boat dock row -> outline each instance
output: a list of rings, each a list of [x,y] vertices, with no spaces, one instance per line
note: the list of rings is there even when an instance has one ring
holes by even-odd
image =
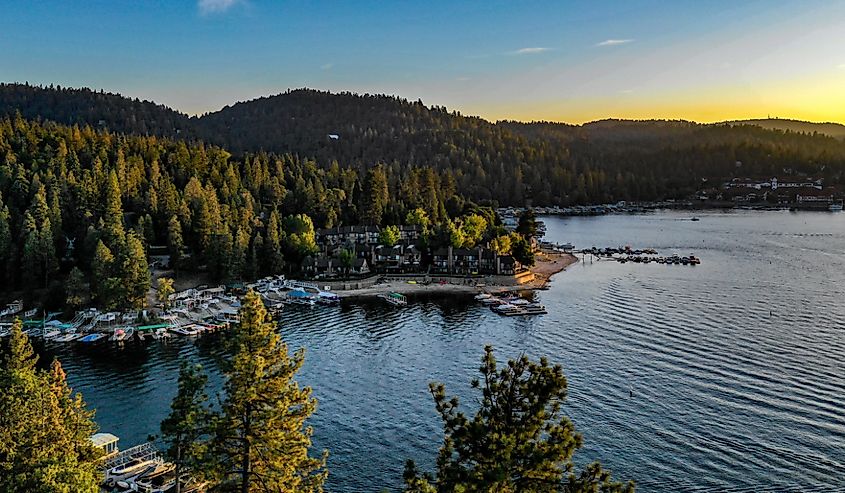
[[[122,492],[162,493],[175,491],[177,479],[181,484],[181,491],[185,493],[198,493],[206,490],[206,484],[186,476],[180,478],[176,477],[174,464],[164,461],[154,443],[148,442],[120,451],[117,446],[119,439],[114,435],[107,433],[97,433],[91,437],[92,444],[104,451],[101,467],[104,477],[101,491]]]
[[[501,296],[485,293],[481,293],[475,296],[475,300],[489,306],[492,311],[502,316],[527,316],[547,314],[547,310],[542,304],[530,301],[511,295]]]
[[[686,256],[682,256],[675,254],[668,256],[659,256],[657,250],[651,248],[639,249],[634,249],[629,246],[615,247],[582,249],[576,252],[584,256],[589,255],[595,257],[599,260],[610,260],[622,263],[642,263],[647,264],[651,263],[671,265],[688,265],[693,266],[701,264],[701,259],[693,254]]]

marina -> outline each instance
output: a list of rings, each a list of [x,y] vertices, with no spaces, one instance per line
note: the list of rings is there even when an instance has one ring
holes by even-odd
[[[414,459],[424,468],[433,468],[442,424],[433,407],[427,384],[442,381],[450,394],[471,399],[470,381],[486,343],[493,345],[500,361],[524,354],[564,365],[569,392],[565,410],[585,437],[580,460],[604,459],[615,475],[638,478],[638,492],[691,491],[832,491],[843,488],[841,446],[845,443],[844,414],[834,403],[845,391],[842,369],[845,352],[837,334],[842,330],[845,258],[837,246],[845,242],[845,216],[810,213],[741,211],[733,213],[701,213],[702,222],[683,221],[687,213],[666,212],[639,216],[545,218],[549,240],[586,245],[614,245],[623,240],[636,248],[651,247],[660,252],[694,252],[705,261],[694,268],[635,268],[612,261],[578,262],[554,277],[550,287],[527,298],[543,304],[549,313],[541,316],[501,316],[476,296],[485,293],[413,295],[411,303],[399,309],[375,297],[351,299],[334,308],[285,305],[279,316],[280,331],[291,350],[306,349],[300,384],[312,387],[320,405],[312,420],[315,450],[330,449],[328,490],[343,493],[401,488],[404,458]],[[211,395],[222,387],[219,362],[227,357],[224,331],[189,337],[174,335],[169,340],[88,346],[34,340],[44,365],[58,356],[72,386],[97,413],[97,423],[129,445],[142,444],[168,413],[181,360],[199,363],[210,372]],[[795,476],[795,467],[812,473]],[[672,438],[684,435],[688,444]]]
[[[87,346],[97,345],[103,343],[121,344],[136,340],[166,340],[172,337],[193,337],[226,329],[230,324],[238,323],[239,296],[243,291],[220,286],[212,287],[200,286],[169,295],[167,310],[162,305],[155,310],[102,313],[95,308],[80,310],[66,323],[53,318],[59,313],[44,314],[38,319],[39,309],[35,308],[23,312],[23,303],[19,300],[9,304],[0,314],[0,338],[7,337],[13,320],[23,315],[24,332],[33,337],[60,344],[76,343]],[[337,307],[340,303],[340,296],[311,283],[287,280],[282,276],[273,276],[248,284],[245,288],[256,290],[261,296],[271,316],[277,319],[286,305]],[[399,303],[400,298],[390,298]]]

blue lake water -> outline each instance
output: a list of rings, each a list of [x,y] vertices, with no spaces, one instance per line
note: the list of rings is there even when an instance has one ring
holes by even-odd
[[[444,382],[449,392],[471,400],[470,380],[476,376],[484,344],[493,344],[500,360],[525,353],[531,357],[547,356],[564,367],[570,384],[566,410],[585,439],[578,463],[599,459],[620,479],[636,479],[639,491],[842,491],[845,485],[845,214],[770,212],[702,212],[694,223],[686,212],[660,212],[655,214],[585,218],[546,218],[548,240],[573,243],[579,247],[629,246],[655,248],[662,254],[698,255],[704,263],[693,267],[583,260],[555,277],[550,290],[536,293],[550,314],[528,319],[502,318],[469,299],[419,298],[401,310],[378,303],[346,303],[340,308],[290,309],[284,314],[280,329],[291,349],[305,347],[307,358],[298,380],[313,387],[320,406],[313,419],[316,448],[329,448],[330,492],[399,490],[404,461],[409,457],[430,469],[441,439],[441,428],[427,386],[430,381]],[[134,445],[156,431],[174,393],[180,359],[202,362],[212,374],[212,393],[219,389],[218,360],[225,356],[219,335],[190,340],[130,345],[121,349],[50,345],[40,349],[43,357],[59,356],[72,384],[96,410],[100,427],[121,437],[123,446]]]

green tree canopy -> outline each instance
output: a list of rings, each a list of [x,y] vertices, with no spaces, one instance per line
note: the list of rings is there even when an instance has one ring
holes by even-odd
[[[432,492],[513,492],[619,493],[633,491],[633,483],[622,484],[612,481],[609,473],[596,462],[579,474],[575,474],[572,457],[582,443],[582,436],[576,432],[572,423],[561,411],[566,396],[567,382],[560,365],[551,366],[545,358],[533,363],[524,355],[499,369],[491,347],[487,345],[480,369],[481,379],[472,381],[472,386],[481,391],[479,409],[472,418],[461,412],[458,397],[447,398],[443,384],[431,384],[430,389],[444,426],[444,441],[438,456],[436,476],[420,474],[412,460],[407,463],[405,473],[406,491],[415,493]]]
[[[390,225],[381,229],[379,233],[379,240],[380,244],[386,246],[391,247],[397,244],[400,238],[400,232],[398,227],[394,225]]]
[[[210,412],[207,407],[208,397],[205,392],[207,378],[200,365],[193,365],[183,362],[180,367],[177,393],[171,404],[171,413],[160,423],[161,434],[166,447],[165,453],[175,466],[176,482],[175,493],[181,493],[183,484],[183,475],[186,470],[191,471],[196,475],[201,475],[205,466],[204,455],[207,443],[204,439],[209,431]]]
[[[216,420],[210,453],[211,473],[222,489],[247,493],[273,491],[320,492],[327,473],[325,467],[326,453],[320,458],[310,457],[312,429],[304,423],[316,408],[316,401],[311,395],[311,389],[297,385],[294,377],[305,359],[302,349],[290,355],[257,293],[250,291],[244,297],[240,311],[240,323],[232,329],[231,343],[234,353],[227,366],[222,408]]]
[[[65,374],[58,361],[54,361],[49,371],[36,370],[35,365],[37,359],[18,319],[12,328],[8,352],[4,355],[0,369],[0,491],[17,492],[98,492],[100,477],[97,462],[100,452],[89,440],[96,428],[92,420],[93,412],[87,410],[81,396],[73,393],[66,383]]]

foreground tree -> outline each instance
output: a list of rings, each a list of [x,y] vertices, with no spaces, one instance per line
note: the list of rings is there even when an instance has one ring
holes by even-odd
[[[208,433],[209,414],[206,404],[208,397],[205,392],[207,378],[200,365],[190,365],[183,362],[180,369],[177,394],[171,404],[171,412],[162,422],[160,426],[163,440],[166,446],[166,454],[175,467],[176,482],[175,493],[182,493],[182,477],[186,469],[198,473],[202,467],[202,456],[206,444],[202,439]]]
[[[408,461],[405,473],[406,493],[495,492],[519,492],[612,493],[633,492],[633,482],[625,484],[612,481],[609,472],[602,469],[599,463],[590,464],[581,474],[575,474],[572,456],[582,443],[582,436],[575,432],[572,422],[560,412],[566,396],[566,380],[560,365],[550,366],[544,357],[538,362],[529,361],[525,356],[509,361],[506,367],[499,369],[491,347],[487,345],[481,367],[482,381],[474,380],[471,385],[482,390],[480,408],[472,420],[460,411],[457,397],[447,398],[443,384],[431,384],[430,388],[438,412],[443,420],[445,437],[437,459],[437,477],[419,473],[413,461]]]
[[[258,294],[250,290],[245,297],[240,312],[240,324],[233,330],[231,342],[235,352],[226,369],[225,397],[215,424],[210,456],[212,462],[211,473],[221,491],[258,492],[278,491],[289,492],[321,492],[327,473],[325,466],[327,452],[320,458],[309,457],[312,429],[304,424],[315,409],[317,404],[308,387],[300,388],[293,378],[303,363],[304,353],[300,350],[289,356],[287,347],[275,329]]]
[[[67,385],[64,371],[56,360],[48,372],[35,369],[37,359],[19,320],[12,327],[8,351],[0,368],[0,491],[19,492],[98,492],[100,479],[96,461],[100,452],[90,441],[90,437],[96,430],[92,412],[87,410],[81,396],[73,393]]]
[[[379,243],[384,246],[388,247],[392,247],[396,245],[400,238],[400,231],[398,226],[392,225],[388,225],[380,230],[379,235]]]
[[[167,311],[170,307],[170,296],[175,293],[174,284],[174,279],[162,277],[157,279],[157,299]]]

